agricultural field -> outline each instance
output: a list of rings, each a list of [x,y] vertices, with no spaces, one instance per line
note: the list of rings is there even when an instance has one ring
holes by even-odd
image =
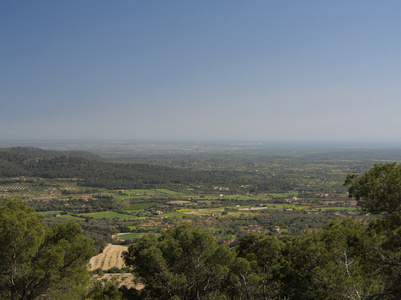
[[[143,236],[146,233],[119,233],[115,235],[114,238],[124,240],[135,240]]]
[[[99,212],[89,213],[79,214],[78,217],[82,218],[86,219],[84,218],[105,219],[115,219],[115,218],[119,219],[123,219],[123,220],[127,219],[131,219],[135,218],[135,216],[123,213],[108,211],[104,211],[106,212]]]
[[[126,267],[122,259],[122,252],[127,250],[127,246],[112,245],[110,244],[104,248],[103,252],[92,258],[89,263],[88,267],[89,271],[96,272],[93,276],[94,279],[100,280],[104,280],[117,281],[119,286],[125,285],[128,288],[134,287],[138,289],[142,288],[143,285],[133,283],[134,277],[130,272],[124,272],[112,273],[113,268],[123,269]]]
[[[93,271],[97,269],[100,269],[105,271],[111,269],[112,267],[116,267],[120,269],[126,266],[125,265],[122,259],[122,253],[127,250],[128,246],[114,245],[109,244],[104,248],[103,252],[92,258],[89,263],[89,271]]]

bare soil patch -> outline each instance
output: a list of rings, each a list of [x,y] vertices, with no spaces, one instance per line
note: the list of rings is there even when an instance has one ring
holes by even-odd
[[[114,245],[108,244],[104,249],[102,253],[96,256],[92,257],[89,263],[88,269],[91,271],[99,268],[103,270],[108,270],[113,267],[121,268],[126,266],[125,265],[122,258],[122,252],[127,250],[129,248],[126,246],[118,245]]]
[[[108,270],[113,267],[117,267],[120,268],[125,267],[122,257],[122,252],[127,250],[127,246],[118,245],[114,245],[108,244],[104,249],[102,253],[98,255],[91,258],[88,268],[91,271],[99,268],[103,270]],[[97,280],[105,280],[103,279],[111,280],[114,278],[116,279],[120,287],[124,285],[128,288],[133,287],[137,289],[142,289],[144,286],[141,284],[135,284],[133,281],[135,277],[130,273],[105,273],[103,276],[95,275],[92,277]]]
[[[167,202],[169,204],[179,204],[177,205],[191,203],[190,201],[179,200],[176,200]]]

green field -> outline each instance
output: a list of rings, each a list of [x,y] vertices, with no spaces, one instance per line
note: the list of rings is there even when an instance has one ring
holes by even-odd
[[[323,207],[320,209],[325,210],[339,210],[339,211],[343,210],[354,211],[358,210],[358,208],[354,206],[355,207],[351,206],[344,206],[336,207],[332,206],[334,207]]]
[[[56,214],[56,215],[61,213],[63,211],[59,211],[60,210],[56,211],[50,211],[36,212],[36,213],[44,216],[47,215],[52,215]]]
[[[131,196],[137,194],[146,195],[165,194],[171,194],[169,195],[176,194],[182,194],[180,193],[166,189],[130,189],[125,192],[131,195]]]
[[[177,195],[178,193],[179,195],[182,193],[180,193],[166,189],[157,189],[154,191],[156,191],[163,194]]]
[[[136,216],[118,213],[116,212],[112,212],[108,211],[110,212],[103,212],[87,213],[79,214],[80,217],[81,215],[84,219],[86,217],[90,217],[96,219],[103,219],[101,218],[112,219],[116,218],[123,219],[132,219],[136,218]]]
[[[127,240],[128,239],[132,240],[140,238],[145,234],[143,233],[126,233],[128,234],[124,234],[115,236],[115,238],[123,240]]]
[[[70,215],[66,214],[68,215],[59,215],[58,217],[63,219],[77,221],[83,221],[86,219],[82,217],[78,217]]]
[[[161,216],[171,218],[176,217],[174,218],[178,218],[180,219],[184,217],[188,218],[192,218],[193,216],[193,215],[181,213],[182,212],[172,212],[174,213],[169,213],[161,215]]]
[[[289,192],[287,193],[277,193],[267,194],[270,196],[276,198],[282,197],[285,198],[297,196],[300,194],[297,192]]]
[[[146,226],[140,226],[128,225],[128,226],[132,232],[132,230],[152,230],[156,229],[154,227]]]
[[[126,213],[138,213],[143,211],[143,209],[132,209],[128,210],[125,210]]]
[[[157,206],[163,204],[159,202],[143,202],[141,203],[136,203],[131,205],[130,208],[132,210],[142,210],[148,208]]]

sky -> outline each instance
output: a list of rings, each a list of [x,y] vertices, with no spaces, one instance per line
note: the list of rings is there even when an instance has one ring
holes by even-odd
[[[141,1],[128,0],[14,1],[2,0],[0,6],[0,140],[19,139],[35,140],[90,139],[211,141],[368,141],[401,143],[401,1],[346,0],[326,1],[317,0],[209,1],[165,0]]]

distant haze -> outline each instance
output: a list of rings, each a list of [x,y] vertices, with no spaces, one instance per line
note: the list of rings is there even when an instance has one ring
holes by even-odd
[[[0,49],[0,140],[52,140],[75,139],[82,140],[213,141],[331,142],[401,144],[401,40],[398,35],[401,25],[401,1],[298,1],[183,1],[55,1],[38,1],[1,1],[0,6],[0,34],[2,42]]]

